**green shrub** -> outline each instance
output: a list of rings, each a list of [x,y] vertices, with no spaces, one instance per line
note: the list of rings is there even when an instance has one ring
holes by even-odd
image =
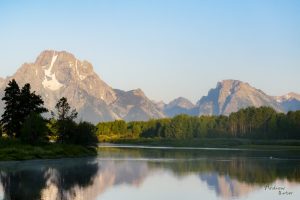
[[[47,140],[47,135],[48,129],[46,125],[46,122],[41,115],[35,113],[31,113],[27,118],[23,124],[21,130],[21,140],[26,143],[33,144],[44,142]]]
[[[85,146],[97,146],[98,142],[98,138],[96,136],[96,128],[93,124],[86,122],[80,122],[77,126],[74,136],[73,141],[74,144],[77,144]]]

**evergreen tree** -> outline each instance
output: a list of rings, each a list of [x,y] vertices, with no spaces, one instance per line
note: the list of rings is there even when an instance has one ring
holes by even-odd
[[[2,99],[5,103],[5,111],[2,116],[1,123],[6,133],[11,137],[13,136],[18,137],[20,136],[20,130],[22,125],[28,116],[33,112],[39,114],[44,113],[42,112],[47,112],[47,109],[43,107],[44,102],[40,96],[35,94],[35,92],[31,93],[30,90],[31,89],[30,84],[26,83],[20,91],[20,89],[16,81],[14,79],[9,82],[7,87],[5,89],[5,95]]]
[[[71,110],[71,108],[67,100],[67,98],[63,97],[57,102],[57,103],[55,107],[56,108],[57,116],[57,123],[56,123],[58,134],[58,141],[60,141],[62,143],[71,142],[69,141],[72,136],[73,135],[76,128],[76,124],[74,121],[78,114],[75,108]],[[52,111],[52,115],[54,116],[55,115]]]
[[[8,85],[5,89],[5,94],[3,98],[1,99],[5,102],[5,106],[4,110],[5,110],[2,116],[1,123],[5,132],[6,132],[8,136],[12,137],[19,132],[21,125],[22,121],[20,113],[21,106],[20,103],[20,97],[19,99],[20,93],[20,89],[16,81],[14,79],[10,81],[9,81]]]
[[[36,95],[35,92],[31,92],[31,87],[29,83],[26,83],[21,90],[20,96],[20,100],[22,107],[20,111],[22,116],[22,118],[26,118],[28,116],[33,112],[37,114],[40,114],[48,111],[47,109],[43,107],[44,102],[41,97],[40,95]]]
[[[55,107],[57,112],[57,116],[58,120],[64,121],[67,120],[75,120],[73,119],[77,118],[78,113],[77,113],[76,109],[71,110],[71,108],[67,100],[67,98],[63,97],[57,102],[57,103]],[[54,115],[53,111],[52,114],[53,115]]]
[[[8,84],[8,85],[5,89],[5,95],[2,99],[5,103],[5,110],[2,116],[1,123],[5,132],[11,137],[16,136],[14,137],[19,137],[22,124],[23,124],[26,119],[31,113],[35,113],[40,114],[48,111],[43,106],[44,103],[41,96],[37,95],[33,92],[30,91],[31,87],[29,83],[25,84],[21,90],[20,89],[16,81],[13,78]]]

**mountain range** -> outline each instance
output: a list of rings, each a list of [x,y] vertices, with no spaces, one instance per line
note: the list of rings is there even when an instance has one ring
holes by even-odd
[[[196,116],[205,115],[227,115],[240,109],[250,106],[260,107],[261,106],[270,106],[279,112],[286,112],[300,109],[300,95],[295,93],[290,93],[286,95],[276,97],[268,95],[262,91],[253,87],[247,83],[236,80],[224,80],[218,83],[217,86],[209,91],[207,96],[202,97],[195,105],[184,97],[180,97],[167,104],[163,102],[155,102],[149,99],[141,89],[137,89],[126,91],[112,88],[107,84],[94,72],[92,64],[84,60],[79,60],[71,53],[64,51],[47,50],[40,53],[35,62],[23,64],[12,77],[0,78],[0,99],[4,94],[4,89],[9,81],[14,78],[20,86],[30,82],[32,88],[36,93],[41,95],[45,102],[45,106],[50,110],[53,110],[56,103],[63,96],[67,98],[72,107],[76,108],[79,114],[79,120],[85,120],[94,123],[101,121],[109,121],[117,119],[123,119],[127,121],[136,121],[147,120],[151,118],[157,118],[172,117],[179,114],[187,114]],[[2,114],[4,106],[2,100],[0,103],[0,114]]]
[[[208,92],[207,96],[204,96],[194,105],[188,100],[182,97],[175,100],[164,106],[163,111],[168,116],[174,116],[180,114],[186,114],[198,116],[203,115],[229,115],[230,113],[238,111],[239,109],[254,106],[254,107],[269,106],[275,109],[276,111],[285,113],[291,111],[300,110],[300,95],[292,92],[282,96],[271,96],[260,90],[253,87],[247,83],[237,80],[224,80],[217,83],[216,87],[212,89]]]

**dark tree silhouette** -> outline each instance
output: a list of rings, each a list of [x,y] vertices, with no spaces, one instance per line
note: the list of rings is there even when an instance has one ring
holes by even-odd
[[[57,116],[58,120],[64,120],[62,121],[69,120],[75,120],[73,119],[77,118],[78,113],[77,113],[76,109],[72,109],[71,111],[71,108],[67,100],[67,98],[63,97],[57,102],[57,103],[55,107],[57,112]],[[52,111],[52,115],[56,115],[53,113]]]
[[[18,85],[16,81],[14,79],[9,82],[7,87],[5,89],[5,94],[3,98],[2,99],[5,103],[5,110],[2,116],[1,123],[3,127],[3,130],[11,137],[19,131],[21,126],[20,111],[20,100],[19,98],[20,94],[20,90]]]
[[[47,133],[49,132],[47,127],[46,125],[46,121],[40,114],[32,113],[26,118],[26,119],[22,126],[21,131],[21,135],[20,137],[22,141],[31,144],[37,144],[48,141],[47,140]]]
[[[23,87],[20,94],[20,101],[22,106],[21,111],[22,113],[22,117],[25,118],[31,113],[33,112],[39,114],[49,111],[47,109],[43,107],[44,102],[41,97],[40,95],[36,95],[35,92],[30,92],[31,88],[30,84],[28,83],[23,86]]]
[[[2,99],[5,103],[5,110],[2,116],[1,123],[5,132],[11,137],[15,136],[17,139],[20,135],[20,130],[24,122],[29,115],[33,112],[39,114],[47,112],[47,109],[43,107],[44,103],[41,96],[37,95],[33,92],[30,91],[31,87],[29,83],[24,85],[20,91],[20,89],[16,81],[14,79],[9,82],[7,87],[5,89],[5,95]]]
[[[72,135],[74,135],[76,130],[76,124],[74,121],[78,114],[75,108],[71,110],[71,108],[67,100],[67,98],[63,97],[57,102],[57,103],[55,107],[56,109],[56,114],[57,118],[56,127],[58,131],[58,141],[62,143],[70,143]],[[54,118],[55,114],[53,111],[52,114]]]
[[[8,200],[30,200],[43,199],[42,190],[47,188],[48,184],[54,184],[59,190],[55,199],[73,199],[76,197],[74,191],[74,187],[86,188],[92,185],[99,169],[98,165],[92,158],[86,158],[84,159],[69,159],[61,161],[54,161],[38,162],[25,165],[21,162],[11,164],[6,167],[0,166],[0,181],[3,187],[3,199]]]
[[[87,146],[97,146],[98,142],[98,140],[96,134],[96,128],[93,124],[86,122],[80,122],[77,126],[75,133],[72,135],[71,140],[72,138],[72,143]]]

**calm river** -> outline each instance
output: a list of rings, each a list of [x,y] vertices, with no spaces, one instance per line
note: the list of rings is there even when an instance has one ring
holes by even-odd
[[[291,151],[287,152],[275,150],[268,151],[229,149],[173,148],[150,148],[141,146],[108,145],[101,146],[98,157],[92,158],[83,158],[10,162],[0,162],[0,199],[15,200],[53,199],[112,200],[160,200],[226,199],[256,199],[271,200],[300,199],[300,153]]]

